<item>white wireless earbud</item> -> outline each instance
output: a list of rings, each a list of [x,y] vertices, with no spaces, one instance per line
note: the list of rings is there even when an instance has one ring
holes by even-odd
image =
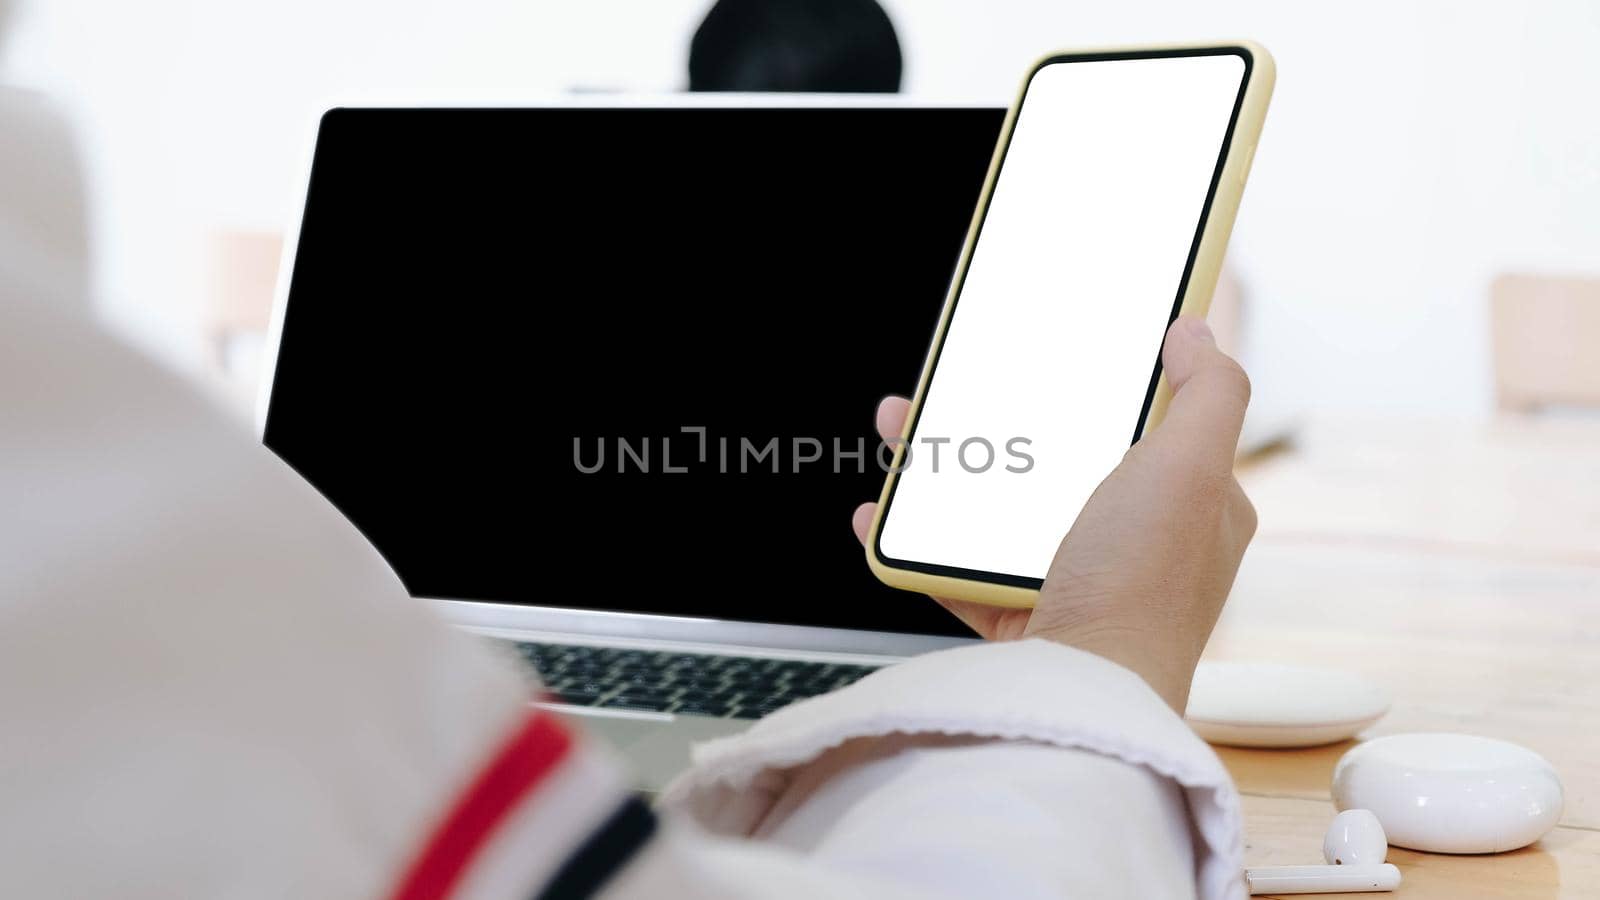
[[[1387,838],[1377,817],[1369,810],[1347,810],[1338,814],[1330,825],[1324,841],[1324,857],[1329,865],[1276,866],[1246,868],[1245,876],[1251,894],[1332,893],[1395,890],[1401,882],[1400,872],[1394,865],[1385,863]]]
[[[1332,822],[1325,837],[1323,851],[1325,862],[1332,865],[1382,864],[1385,860],[1388,845],[1386,835],[1381,824],[1373,812],[1363,809],[1350,809],[1339,813]]]

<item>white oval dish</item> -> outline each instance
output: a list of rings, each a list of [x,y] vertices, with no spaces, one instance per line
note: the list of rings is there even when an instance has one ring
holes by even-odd
[[[1517,744],[1483,737],[1448,733],[1417,733],[1381,737],[1358,745],[1341,758],[1333,774],[1332,793],[1337,809],[1369,809],[1378,817],[1391,845],[1422,851],[1459,854],[1495,853],[1516,849],[1535,842],[1556,825],[1562,811],[1563,790],[1555,769],[1541,756]]]
[[[1360,676],[1333,670],[1268,663],[1224,662],[1202,662],[1196,672],[1185,717],[1197,734],[1208,743],[1248,747],[1287,748],[1317,746],[1352,738],[1383,716],[1391,706],[1388,691]]]

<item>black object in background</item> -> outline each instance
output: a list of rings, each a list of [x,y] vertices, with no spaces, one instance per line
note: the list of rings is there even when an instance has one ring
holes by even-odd
[[[336,110],[324,118],[308,194],[265,432],[265,443],[321,490],[376,544],[414,595],[837,627],[958,634],[965,630],[928,599],[883,587],[869,572],[848,520],[857,503],[877,497],[884,477],[873,461],[836,475],[825,461],[793,472],[787,443],[797,436],[874,447],[873,408],[884,393],[913,391],[1005,111],[991,109]],[[682,427],[706,427],[709,436],[783,441],[783,472],[719,473],[716,455],[685,473],[665,473],[659,441],[673,439],[673,466],[695,461],[698,441]],[[617,472],[617,437],[651,443],[651,473]],[[587,464],[605,441],[607,467],[586,475],[575,465],[575,439]]]
[[[902,75],[902,53],[892,22],[876,0],[717,0],[692,38],[689,57],[690,90],[738,92],[898,92]]]

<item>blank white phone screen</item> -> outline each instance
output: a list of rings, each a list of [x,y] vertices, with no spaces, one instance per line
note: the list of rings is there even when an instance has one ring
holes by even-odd
[[[990,201],[880,535],[879,552],[891,561],[1043,579],[1057,547],[1097,484],[1116,466],[1133,440],[1247,69],[1242,56],[1226,55],[1064,62],[1045,65],[1031,79]]]

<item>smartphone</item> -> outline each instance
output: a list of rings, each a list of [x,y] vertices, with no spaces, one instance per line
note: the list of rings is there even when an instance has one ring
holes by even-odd
[[[1160,353],[1166,328],[1179,313],[1204,314],[1209,304],[1274,83],[1274,65],[1267,51],[1253,43],[1053,53],[1033,66],[1007,119],[901,436],[867,543],[868,566],[889,586],[1014,608],[1032,606],[1054,553],[1093,490],[1144,432],[1158,423],[1170,392],[1162,382]]]

